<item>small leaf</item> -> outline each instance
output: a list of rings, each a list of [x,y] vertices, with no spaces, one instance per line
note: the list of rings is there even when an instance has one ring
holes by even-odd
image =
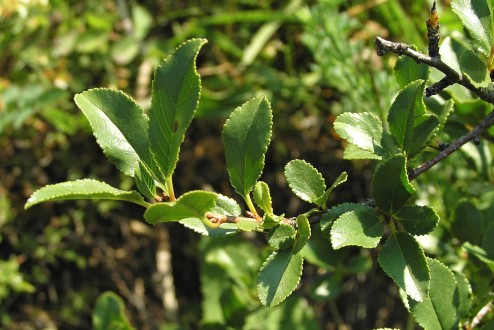
[[[212,211],[213,213],[234,216],[240,216],[242,211],[240,207],[237,202],[233,199],[223,195],[219,194],[217,194],[216,204]]]
[[[378,155],[377,155],[373,152],[367,151],[360,148],[352,144],[348,144],[345,148],[344,151],[343,158],[347,160],[360,159],[374,159],[378,160],[382,159],[382,156]]]
[[[153,199],[157,196],[155,182],[152,176],[148,170],[142,162],[139,162],[139,166],[135,168],[135,181],[138,189],[142,194],[148,198]]]
[[[491,14],[488,6],[485,0],[480,1],[478,0],[453,0],[451,3],[451,8],[459,17],[465,29],[468,33],[467,35],[471,41],[474,50],[482,53],[487,57],[490,53],[490,46],[492,45],[492,41],[491,28],[492,30]]]
[[[217,197],[215,193],[204,191],[190,191],[179,197],[176,201],[172,202],[160,203],[154,204],[148,208],[144,214],[144,217],[148,223],[155,224],[159,222],[179,221],[188,218],[196,218],[201,220],[208,221],[205,217],[206,212],[210,212],[214,209]]]
[[[451,229],[456,238],[463,242],[469,242],[475,245],[477,245],[480,241],[481,236],[483,232],[483,217],[481,212],[477,208],[474,204],[469,201],[463,201],[457,205],[454,211],[451,225]]]
[[[236,224],[232,223],[226,223],[222,224],[217,228],[213,228],[206,225],[202,219],[196,218],[187,218],[179,221],[183,226],[192,230],[204,236],[209,236],[214,238],[217,237],[222,237],[233,234],[238,233],[238,229]]]
[[[403,88],[412,82],[416,80],[422,80],[427,81],[429,74],[429,67],[424,64],[418,63],[412,59],[406,56],[400,56],[396,62],[394,69],[394,75],[396,79],[401,88]],[[414,48],[416,51],[416,47],[411,47]]]
[[[270,215],[273,215],[272,203],[269,187],[265,182],[261,181],[260,181],[256,183],[256,184],[253,191],[253,197],[256,204],[266,213]]]
[[[247,195],[253,188],[262,173],[265,155],[271,138],[272,130],[272,113],[269,103],[265,97],[256,97],[234,110],[225,124],[223,130],[223,142],[225,147],[225,151],[227,167],[231,183],[237,192],[245,199]]]
[[[392,104],[388,116],[389,130],[396,144],[402,151],[407,152],[413,140],[414,122],[415,117],[425,113],[425,106],[423,102],[423,99],[425,84],[423,80],[418,80],[411,83],[402,89]]]
[[[60,183],[43,187],[34,192],[25,204],[25,210],[35,205],[43,202],[69,200],[84,199],[113,200],[118,200],[131,202],[146,207],[150,205],[144,201],[142,196],[137,191],[124,191],[113,187],[103,182],[90,179],[81,179],[83,180],[78,180]]]
[[[153,164],[153,170],[160,182],[164,183],[173,173],[178,159],[180,147],[184,139],[186,130],[190,124],[198,104],[200,93],[200,78],[195,67],[196,58],[201,47],[206,43],[206,39],[191,39],[178,47],[167,59],[162,62],[155,72],[152,90],[152,99],[150,112],[149,139],[152,153],[157,164]]]
[[[293,255],[290,250],[280,250],[272,253],[261,267],[257,282],[258,294],[260,300],[263,305],[271,307],[277,305],[287,298],[296,288],[300,280],[303,267],[303,258],[301,253]]]
[[[375,211],[369,207],[364,210],[363,209],[350,211],[343,214],[334,222],[331,231],[331,241],[332,245],[335,250],[346,246],[360,246],[366,248],[373,248],[377,246],[384,232],[384,227]]]
[[[348,176],[346,172],[342,172],[336,179],[331,186],[331,187],[326,190],[323,195],[318,198],[314,203],[321,206],[325,206],[329,197],[329,196],[334,189],[341,184],[347,181]]]
[[[353,113],[347,112],[338,116],[334,124],[334,128],[339,135],[350,143],[365,151],[369,152],[378,156],[382,155],[381,139],[383,133],[382,124],[379,118],[373,114],[364,112],[365,113]]]
[[[281,223],[270,232],[268,238],[268,242],[270,246],[277,250],[288,249],[292,247],[295,243],[296,231],[291,225]]]
[[[415,192],[414,188],[408,180],[406,169],[406,159],[401,155],[397,155],[380,164],[375,171],[371,185],[372,196],[380,209],[390,214],[393,214],[400,210],[409,199]]]
[[[75,95],[74,100],[77,105],[82,111],[88,120],[98,143],[109,160],[116,165],[118,169],[127,175],[134,176],[134,172],[138,164],[139,159],[148,164],[150,160],[148,144],[148,120],[141,107],[131,98],[120,91],[102,88],[97,89],[92,89]]]
[[[427,258],[427,263],[430,270],[430,286],[429,295],[424,301],[420,302],[409,300],[410,310],[417,322],[425,329],[458,329],[459,317],[457,311],[459,307],[459,298],[456,280],[452,272],[445,265],[434,259]]]
[[[311,235],[311,230],[307,214],[302,214],[298,216],[297,215],[296,223],[297,221],[297,226],[298,236],[294,247],[292,251],[293,255],[298,253],[302,250],[309,240]]]
[[[237,223],[237,228],[243,231],[251,232],[252,231],[259,227],[262,224],[254,219],[245,220],[243,219],[238,222]]]
[[[354,211],[363,211],[367,210],[367,207],[361,204],[351,203],[344,203],[333,207],[322,215],[320,223],[321,231],[324,237],[331,241],[331,229],[334,222],[337,219],[342,215],[347,212]]]
[[[299,198],[312,203],[324,194],[326,187],[323,177],[312,165],[302,160],[297,159],[289,162],[285,167],[285,176],[291,189]]]
[[[405,206],[396,213],[393,217],[398,220],[403,227],[406,231],[413,235],[424,235],[430,233],[437,225],[439,221],[439,217],[436,212],[432,208],[425,206],[418,206],[414,205],[412,206]]]
[[[413,130],[412,141],[408,149],[408,154],[410,158],[421,152],[426,145],[433,137],[439,124],[439,121],[435,115],[430,114],[426,114],[419,117],[415,119],[414,129]]]
[[[422,249],[414,238],[410,234],[402,232],[398,232],[388,238],[379,254],[378,261],[382,269],[393,279],[396,284],[406,292],[408,296],[417,301],[424,301],[428,296],[430,277],[430,273],[426,261],[424,253]]]
[[[98,297],[92,316],[93,326],[95,330],[106,330],[110,329],[115,330],[129,330],[134,329],[131,325],[125,314],[125,306],[123,300],[119,296],[112,292],[104,292]]]

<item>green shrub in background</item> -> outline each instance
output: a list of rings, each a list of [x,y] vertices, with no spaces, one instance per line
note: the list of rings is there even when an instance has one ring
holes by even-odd
[[[164,41],[151,32],[144,38],[142,52],[128,51],[135,54],[134,60],[137,64],[143,58],[151,58],[151,63],[156,63],[174,48],[177,44],[191,36],[202,36],[209,40],[208,51],[203,51],[200,59],[201,63],[212,60],[208,57],[214,52],[225,53],[230,60],[215,68],[224,74],[208,75],[207,66],[200,67],[199,72],[203,74],[201,100],[196,114],[202,116],[227,114],[236,106],[245,102],[255,95],[252,91],[257,89],[259,94],[267,95],[273,106],[274,114],[274,133],[281,136],[300,132],[301,138],[307,142],[322,131],[324,119],[320,113],[328,113],[327,99],[318,99],[311,91],[323,94],[334,89],[340,93],[342,102],[335,103],[334,113],[349,111],[358,111],[363,121],[375,123],[383,122],[384,129],[381,133],[385,134],[394,91],[397,91],[407,86],[406,78],[398,78],[404,85],[393,85],[393,79],[386,72],[386,66],[376,70],[375,58],[365,56],[366,51],[370,54],[374,52],[365,41],[361,42],[354,32],[359,30],[358,25],[376,18],[380,19],[388,14],[383,24],[400,35],[400,41],[412,41],[418,45],[418,49],[424,49],[414,37],[405,35],[399,30],[403,25],[394,21],[403,22],[397,15],[402,7],[389,2],[385,5],[367,9],[357,14],[352,10],[360,6],[353,7],[339,2],[322,2],[310,9],[299,2],[294,1],[281,10],[272,10],[274,4],[268,3],[258,8],[258,12],[250,12],[249,8],[254,8],[253,4],[245,3],[244,11],[238,16],[216,10],[211,17],[202,17],[193,5],[188,9],[178,8],[170,13],[170,17],[176,16],[178,20],[172,24],[176,37]],[[202,307],[203,312],[202,321],[204,326],[223,326],[254,328],[259,324],[272,324],[271,328],[280,327],[285,328],[298,324],[304,324],[309,328],[314,328],[313,320],[316,316],[324,320],[339,320],[340,324],[344,322],[353,322],[357,326],[359,318],[351,313],[352,306],[365,306],[359,310],[365,310],[373,320],[379,308],[368,305],[371,298],[365,299],[365,294],[375,297],[383,297],[382,293],[361,289],[357,300],[343,305],[350,283],[358,283],[351,280],[365,277],[379,280],[380,276],[375,270],[375,259],[371,250],[352,248],[333,249],[324,236],[332,236],[332,231],[328,227],[329,232],[321,231],[317,225],[313,225],[310,239],[304,249],[303,255],[306,260],[304,278],[301,283],[301,288],[284,303],[269,309],[260,308],[255,286],[258,269],[271,252],[273,247],[263,248],[261,253],[248,242],[238,236],[221,239],[206,239],[201,245],[202,257],[201,288],[203,296]],[[421,244],[429,255],[438,257],[454,269],[464,270],[475,285],[475,297],[485,296],[485,302],[489,301],[490,284],[491,272],[481,263],[466,263],[461,257],[465,248],[469,248],[470,253],[475,253],[481,258],[483,253],[474,246],[463,245],[461,249],[451,243],[450,234],[455,233],[463,241],[478,242],[483,241],[488,242],[487,238],[466,236],[460,221],[472,217],[478,228],[486,228],[484,219],[489,219],[490,210],[489,185],[484,184],[489,181],[489,149],[484,143],[481,148],[471,148],[467,144],[463,149],[467,154],[453,153],[454,165],[448,161],[441,162],[442,170],[437,172],[433,169],[414,180],[418,193],[413,199],[417,198],[419,205],[432,205],[442,219],[451,219],[456,225],[450,227],[449,222],[442,221],[432,234],[420,239]],[[121,12],[115,11],[115,19],[98,20],[101,14],[90,15],[86,14],[83,19],[74,16],[72,22],[80,20],[92,28],[101,29],[102,33],[90,33],[86,40],[90,44],[94,41],[86,54],[74,50],[72,54],[82,63],[87,63],[83,71],[75,73],[77,88],[70,89],[66,95],[77,93],[89,86],[109,86],[134,89],[133,83],[138,71],[122,72],[115,57],[108,56],[110,47],[106,49],[95,46],[102,44],[98,39],[110,41],[106,44],[116,47],[117,40],[127,39],[123,36],[114,40],[110,25],[119,22]],[[69,265],[73,262],[81,269],[85,269],[85,257],[81,257],[81,251],[70,232],[81,232],[81,225],[91,226],[90,219],[97,214],[82,203],[77,205],[83,207],[82,212],[74,211],[60,217],[52,217],[52,229],[44,229],[41,225],[41,235],[35,236],[24,235],[24,245],[16,245],[16,251],[38,258],[49,262],[56,270],[57,264]],[[470,124],[476,125],[488,109],[483,102],[471,98],[463,89],[453,86],[446,89],[438,98],[426,99],[428,119],[434,114],[439,120],[452,103],[444,101],[453,98],[455,102],[455,111],[450,114],[448,120],[438,128],[444,127],[443,133],[436,135],[437,139],[427,144],[429,147],[406,161],[412,169],[430,157],[431,147],[437,147],[443,141],[449,141],[465,134]],[[69,179],[84,177],[89,170],[90,177],[105,178],[110,168],[102,164],[95,168],[95,163],[103,164],[91,150],[85,149],[84,154],[89,155],[77,166],[70,159],[58,164],[56,172],[59,177],[53,182],[66,180],[66,173],[70,173]],[[103,290],[90,290],[87,286],[66,293],[67,300],[72,302],[71,306],[65,303],[65,312],[60,313],[62,319],[73,326],[82,326],[80,320],[76,315],[87,314],[94,306],[94,296]],[[302,23],[306,30],[303,39],[313,52],[317,63],[312,72],[303,64],[301,69],[296,33],[288,33],[286,38],[279,39],[275,33],[282,22],[288,32],[298,32],[290,23],[295,21]],[[280,229],[274,230],[268,241],[275,249],[296,248],[303,243],[305,235],[298,234],[288,227],[279,225]],[[319,31],[312,22],[317,20],[324,21],[325,12],[331,17],[335,17],[335,7],[348,6],[348,15],[354,19],[353,23],[347,24],[344,19],[338,24],[349,25],[348,29],[340,30],[349,37],[341,37],[340,33],[331,28]],[[60,131],[70,135],[76,133],[78,129],[66,131],[56,125],[57,133],[48,132],[54,142],[45,148],[38,148],[39,156],[30,158],[43,159],[42,155],[54,153],[49,149],[60,144],[67,154],[80,160],[81,151],[69,153],[74,138],[67,139]],[[340,40],[335,43],[352,41],[343,50],[354,48],[363,58],[352,56],[355,59],[352,72],[352,61],[348,60],[349,53],[339,57],[336,52],[331,52],[325,57],[327,46],[323,41],[327,39],[332,40]],[[283,155],[283,159],[266,159],[279,164],[292,158],[297,158],[297,148],[287,151],[283,144],[274,140],[271,153]],[[256,186],[251,202],[258,203],[264,214],[273,213],[265,202],[266,187],[263,183]],[[310,173],[316,174],[311,182],[315,185],[313,191],[321,193],[321,182],[316,170],[304,163],[298,161],[291,164],[287,171],[304,169]],[[364,145],[362,151],[351,146],[344,151],[347,158],[356,158],[355,155],[377,158],[376,149],[369,150],[369,145]],[[354,135],[346,132],[347,121],[361,118],[356,114],[339,117],[337,122],[338,132],[343,138],[350,138]],[[106,214],[106,220],[119,217],[118,207],[114,204],[101,203],[100,213]],[[43,276],[34,277],[31,271],[26,275],[31,283],[42,283],[41,278],[49,282],[53,281],[53,275],[46,275],[47,266],[38,268]],[[414,26],[422,26],[424,7],[422,2],[414,2],[412,10],[419,23]],[[181,323],[197,322],[198,316],[190,316],[196,307],[183,308]],[[124,190],[130,189],[131,181],[123,178],[120,185],[118,176],[113,176],[106,180]],[[287,180],[301,198],[315,202],[317,196],[297,189],[298,183]],[[408,61],[402,60],[394,72],[419,72]],[[320,166],[317,160],[309,159],[327,177],[335,179],[341,171],[332,171]],[[448,30],[452,19],[445,15],[441,18],[443,36],[450,34]],[[92,70],[96,72],[110,72],[108,80],[94,82]],[[357,209],[353,210],[341,209],[346,211],[340,218],[352,221],[351,211],[360,219],[361,210]],[[267,180],[274,201],[280,198],[280,193],[272,181]],[[460,40],[460,45],[452,42],[450,48],[453,53],[464,52],[462,45],[466,43]],[[418,95],[422,87],[415,84],[407,90],[409,96]],[[180,183],[182,169],[189,161],[183,161],[177,168],[176,182]],[[334,231],[346,232],[343,220],[337,220]],[[30,118],[42,118],[36,122],[41,124],[47,119],[41,115],[37,117],[26,116],[28,125],[35,127]],[[74,111],[76,127],[88,127]],[[134,310],[138,304],[132,299],[133,295],[125,295],[126,300]],[[287,253],[281,251],[276,258],[274,264],[281,260],[287,260]],[[117,55],[124,54],[125,42],[122,42],[119,48],[112,53]],[[232,63],[242,63],[234,70],[220,71]],[[346,195],[344,187],[351,183],[354,192],[356,186],[350,182],[341,186],[336,190]],[[74,110],[67,98],[61,97],[65,108]],[[358,198],[367,197],[372,187],[367,187],[361,195],[357,194]],[[368,132],[372,139],[381,134],[379,130]],[[244,230],[249,230],[250,220],[239,225]],[[321,48],[310,39],[312,34],[320,41]],[[29,241],[38,241],[42,237],[40,246],[35,248]],[[139,103],[146,107],[150,104],[144,96]],[[391,138],[389,145],[378,145],[384,149],[397,142]],[[19,212],[17,208],[12,208],[9,219]],[[28,179],[28,187],[40,177],[32,174],[36,179]],[[190,189],[181,187],[177,192],[177,196]],[[8,235],[5,242],[15,242],[13,235]],[[434,76],[433,70],[430,81],[434,82],[442,78]],[[416,30],[409,26],[405,30],[413,35]],[[66,113],[62,112],[59,122],[62,126]],[[392,324],[375,322],[372,326],[383,326]],[[20,200],[5,201],[13,205],[19,204]],[[436,188],[454,185],[455,189],[440,189]],[[50,140],[43,135],[39,140],[45,143]],[[240,211],[235,207],[227,214],[234,214]],[[321,156],[328,153],[328,149],[320,149]],[[227,189],[221,192],[233,196],[232,191]],[[70,18],[73,8],[63,14]],[[131,49],[137,44],[132,41],[127,43]],[[352,85],[352,78],[358,76],[357,84]],[[363,162],[354,162],[357,171]],[[181,231],[177,227],[172,227],[175,235]],[[330,72],[337,69],[340,64],[343,72]],[[319,84],[330,87],[319,91]],[[275,210],[283,211],[275,201]],[[421,149],[420,141],[412,148]],[[132,60],[125,67],[134,68]],[[474,304],[480,308],[484,303],[480,301]],[[301,106],[305,108],[303,113],[296,109]],[[93,10],[97,11],[104,7],[94,6]],[[286,293],[281,291],[279,296],[273,295],[277,299]],[[106,210],[111,207],[115,208],[111,214]],[[287,200],[287,195],[283,193],[281,200]],[[39,209],[48,214],[51,209]],[[293,209],[287,215],[298,214]],[[132,211],[135,217],[139,217],[138,211]],[[248,194],[243,191],[244,198],[249,199]],[[131,256],[128,260],[129,266],[133,263]],[[335,196],[339,201],[345,201],[342,197]],[[388,286],[377,286],[385,291]],[[388,305],[381,310],[388,310],[392,308]],[[139,315],[145,315],[146,311],[140,310]],[[76,8],[80,13],[84,11],[82,7]],[[264,240],[260,235],[254,241]],[[244,187],[241,182],[233,186]],[[119,287],[120,294],[127,291]],[[130,8],[129,14],[138,10]],[[192,221],[192,226],[198,226],[197,222]],[[62,8],[68,8],[63,4],[57,4]],[[183,194],[192,200],[194,196]],[[414,150],[406,149],[407,155]],[[271,268],[263,267],[265,273]],[[84,37],[79,41],[84,46]],[[396,158],[394,162],[401,163],[400,159]],[[309,265],[314,263],[318,268],[314,268]],[[147,319],[148,327],[153,322]],[[277,22],[270,22],[274,18],[278,18]],[[236,4],[225,2],[226,6]],[[99,67],[99,60],[105,65]],[[42,181],[36,186],[48,183]],[[443,44],[442,53],[447,49]],[[250,21],[255,27],[245,23]],[[372,193],[380,196],[380,191]],[[326,225],[331,224],[331,220],[327,220]],[[441,272],[441,267],[437,267],[437,272]],[[311,302],[311,306],[307,306],[307,300]],[[131,33],[130,40],[136,37]],[[283,59],[280,66],[280,53]],[[363,246],[373,245],[374,241]],[[430,264],[431,271],[436,267]],[[388,173],[386,168],[380,172]],[[378,205],[380,209],[388,206]],[[232,25],[236,29],[227,29]],[[49,114],[48,118],[57,118]],[[39,214],[37,222],[43,216]],[[407,240],[398,235],[398,239]],[[241,245],[235,249],[235,243]],[[360,322],[366,317],[360,316]],[[304,148],[311,148],[310,143]],[[68,229],[75,225],[75,230]],[[346,245],[342,242],[337,247]],[[366,93],[372,97],[365,98]],[[373,170],[366,168],[367,173]],[[209,233],[218,232],[212,229]],[[187,134],[195,134],[193,130]],[[458,179],[452,181],[451,176]],[[196,184],[194,190],[201,185]],[[95,242],[90,240],[89,246]],[[117,279],[115,283],[123,283]],[[331,165],[326,159],[325,164]],[[298,15],[292,15],[295,10]],[[82,33],[76,29],[76,34]],[[289,120],[279,120],[285,117]],[[355,176],[350,173],[350,179]],[[470,200],[460,200],[466,197]],[[197,178],[202,182],[208,181]]]

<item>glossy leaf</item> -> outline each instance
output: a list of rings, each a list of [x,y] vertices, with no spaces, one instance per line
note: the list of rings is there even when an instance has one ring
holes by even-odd
[[[271,196],[270,194],[269,187],[265,182],[261,181],[260,181],[256,183],[256,184],[253,191],[253,197],[255,202],[264,212],[268,214],[273,215],[272,202]]]
[[[272,113],[269,103],[265,97],[256,97],[234,110],[225,124],[223,130],[223,141],[225,148],[225,153],[228,172],[232,185],[239,194],[245,198],[252,189],[261,175],[264,165],[265,154],[267,150],[271,137],[272,131]]]
[[[104,292],[97,299],[92,316],[93,328],[96,330],[106,330],[110,329],[119,330],[129,330],[134,329],[131,325],[125,314],[125,305],[122,299],[113,292]]]
[[[331,231],[331,242],[334,250],[347,246],[360,246],[366,248],[374,248],[379,243],[384,232],[384,227],[375,211],[370,208],[348,211],[341,215],[333,224]]]
[[[275,250],[286,249],[292,248],[295,242],[296,230],[290,225],[281,223],[275,228],[271,231],[269,235],[268,240],[269,245],[275,249]]]
[[[451,8],[458,16],[460,18],[475,51],[483,53],[486,57],[489,56],[490,50],[492,43],[492,37],[491,33],[492,29],[491,13],[486,0],[453,0],[451,3]]]
[[[331,240],[331,229],[335,220],[336,220],[342,215],[347,212],[354,211],[363,211],[367,210],[367,207],[361,204],[351,203],[343,203],[333,207],[324,213],[321,218],[320,225],[323,236],[329,240]]]
[[[154,179],[142,162],[139,162],[139,166],[135,170],[135,179],[136,185],[138,189],[142,194],[148,198],[153,199],[157,196],[156,191],[156,187]]]
[[[430,270],[430,286],[429,295],[425,300],[420,302],[409,300],[410,310],[417,322],[425,329],[458,329],[459,325],[459,317],[458,313],[459,303],[459,298],[456,280],[452,272],[445,265],[434,259],[427,258],[427,263]]]
[[[347,181],[348,176],[346,172],[342,172],[335,180],[331,186],[324,192],[324,194],[314,201],[316,205],[325,206],[331,192],[338,186],[343,183]]]
[[[413,140],[414,124],[415,117],[425,113],[425,106],[422,101],[423,99],[425,85],[423,80],[418,80],[411,83],[402,89],[392,104],[388,116],[389,130],[396,144],[402,151],[406,152],[408,151]]]
[[[473,85],[479,88],[482,87],[487,87],[491,82],[487,68],[487,64],[485,59],[480,58],[478,54],[471,49],[468,44],[457,38],[451,37],[447,37],[443,42],[440,49],[440,53],[446,64],[450,66],[458,72],[463,74]]]
[[[131,98],[122,92],[114,90],[102,88],[89,90],[75,95],[74,100],[77,105],[82,111],[88,120],[98,143],[109,160],[116,165],[118,169],[127,175],[133,176],[139,160],[149,164],[150,159],[148,143],[148,120],[141,107]]]
[[[172,174],[178,160],[180,147],[184,139],[186,130],[190,124],[198,104],[200,93],[200,78],[196,70],[195,63],[200,48],[207,42],[203,39],[191,39],[181,45],[166,59],[160,65],[155,72],[152,90],[152,99],[150,112],[149,137],[151,150],[156,162],[152,168],[160,182],[164,183]]]
[[[401,88],[403,88],[412,82],[416,80],[422,80],[427,81],[429,74],[429,68],[426,64],[418,63],[409,57],[407,56],[400,56],[396,62],[394,69],[394,75],[396,79]]]
[[[426,114],[419,117],[415,119],[414,127],[413,131],[412,140],[408,149],[408,153],[409,157],[412,157],[420,152],[425,148],[427,144],[433,137],[439,125],[439,121],[435,115],[430,114]]]
[[[148,208],[144,214],[144,217],[147,222],[153,224],[160,222],[179,221],[188,218],[195,218],[201,220],[208,221],[205,217],[206,212],[212,211],[215,207],[217,196],[215,193],[204,191],[190,191],[179,197],[176,201],[172,202],[160,203],[154,204]]]
[[[302,160],[296,159],[298,160],[293,160],[288,163],[285,168],[285,176],[292,191],[300,198],[311,203],[315,201],[324,194],[326,187],[323,177],[312,165]]]
[[[394,281],[398,286],[402,289],[414,300],[419,301],[423,301],[427,298],[429,289],[430,275],[429,269],[427,265],[424,253],[422,249],[414,238],[410,234],[402,232],[397,232],[389,237],[379,254],[378,260],[381,267]]]
[[[411,206],[405,206],[396,213],[393,217],[398,220],[403,227],[406,231],[413,235],[424,235],[430,233],[437,225],[439,221],[439,217],[435,211],[431,208],[426,206],[421,206],[413,205]]]
[[[25,205],[25,210],[37,204],[44,202],[81,199],[114,200],[128,201],[146,207],[150,205],[144,201],[142,196],[135,191],[124,191],[113,187],[103,182],[90,179],[83,179],[45,186],[35,191],[28,200]]]
[[[378,117],[373,114],[364,112],[365,113],[352,113],[348,112],[340,115],[335,119],[334,127],[337,133],[343,138],[360,149],[378,157],[382,156],[383,153],[381,143],[382,134],[383,134],[382,124]]]
[[[301,253],[293,255],[290,250],[282,250],[278,251],[274,251],[263,264],[260,270],[257,283],[258,295],[262,305],[271,307],[277,305],[287,298],[296,288],[300,280],[303,267],[303,258]]]
[[[298,216],[297,215],[296,223],[297,221],[297,226],[298,236],[294,247],[292,251],[293,255],[298,253],[302,250],[309,240],[311,235],[311,230],[307,214],[302,214]]]
[[[398,212],[415,192],[414,188],[408,180],[406,168],[406,161],[404,157],[400,155],[397,155],[380,164],[375,171],[371,185],[371,192],[376,204],[381,210],[391,214]]]

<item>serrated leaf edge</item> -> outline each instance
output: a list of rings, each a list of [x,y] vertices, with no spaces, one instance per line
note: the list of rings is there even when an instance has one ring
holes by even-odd
[[[284,172],[286,178],[289,186],[291,190],[295,195],[301,199],[311,203],[313,203],[318,200],[318,199],[324,195],[325,191],[319,196],[313,199],[307,199],[298,192],[293,186],[288,177],[286,173],[286,169],[290,163],[302,163],[312,169],[320,179],[324,186],[326,191],[326,184],[324,179],[322,175],[314,166],[302,159],[295,159],[290,161],[290,162],[286,164]]]

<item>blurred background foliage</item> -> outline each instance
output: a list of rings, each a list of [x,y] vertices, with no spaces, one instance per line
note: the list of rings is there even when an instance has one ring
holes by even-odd
[[[351,179],[338,191],[332,203],[365,201],[368,197],[373,163],[343,160],[342,142],[331,129],[335,116],[344,111],[370,111],[383,118],[399,88],[392,74],[395,56],[377,57],[372,43],[376,35],[413,44],[423,51],[426,46],[425,23],[432,1],[341,0],[309,1],[296,0],[148,1],[0,0],[0,256],[0,327],[7,329],[88,329],[103,311],[95,308],[98,295],[111,290],[123,299],[130,323],[139,329],[291,329],[359,329],[382,327],[415,328],[399,298],[398,290],[376,265],[376,256],[368,251],[350,248],[335,252],[314,227],[313,239],[304,252],[307,263],[299,290],[284,303],[273,309],[262,308],[256,297],[256,272],[268,253],[263,236],[246,235],[218,240],[203,238],[175,223],[152,228],[143,222],[141,208],[109,201],[49,203],[24,212],[23,205],[34,189],[53,183],[87,177],[97,178],[124,189],[132,189],[133,181],[122,176],[105,158],[90,131],[88,123],[72,101],[73,94],[98,86],[122,89],[147,109],[149,101],[153,69],[180,43],[191,37],[203,37],[210,41],[197,58],[203,86],[198,115],[187,134],[174,180],[179,194],[192,189],[213,189],[230,197],[235,194],[228,181],[220,138],[222,124],[231,110],[258,93],[270,97],[275,118],[274,139],[269,150],[263,179],[271,186],[275,211],[292,217],[310,207],[290,194],[282,172],[287,161],[300,157],[314,164],[330,183],[345,169]],[[462,212],[476,212],[493,217],[492,188],[484,184],[492,180],[490,150],[483,146],[467,148],[462,156],[453,156],[454,164],[416,180],[421,189],[418,198],[438,208],[442,220],[453,218],[458,204]],[[428,252],[451,260],[448,264],[460,264],[455,248],[443,243],[450,238],[448,221],[436,235],[424,242]],[[474,123],[479,103],[472,104],[467,96],[458,116],[447,131],[452,139],[466,130],[468,123]],[[451,13],[447,1],[439,1],[442,29],[444,36],[462,28]],[[479,264],[476,275],[487,271]]]

